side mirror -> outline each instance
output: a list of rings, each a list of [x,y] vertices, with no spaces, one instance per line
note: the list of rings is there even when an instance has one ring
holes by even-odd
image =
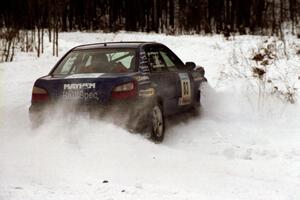
[[[195,69],[195,71],[199,72],[202,76],[205,76],[205,71],[203,67],[201,66],[197,66]]]
[[[190,71],[194,70],[196,66],[197,65],[193,62],[186,62],[185,65],[188,69]]]

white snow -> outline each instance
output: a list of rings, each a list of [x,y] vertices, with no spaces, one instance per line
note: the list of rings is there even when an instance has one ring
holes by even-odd
[[[259,99],[255,80],[238,76],[242,74],[249,74],[247,60],[253,56],[253,51],[258,49],[268,37],[250,36],[238,36],[228,41],[221,36],[167,36],[158,34],[128,33],[107,34],[101,33],[76,33],[60,33],[60,56],[74,46],[81,44],[108,41],[155,41],[164,43],[185,61],[194,61],[199,65],[204,66],[210,86],[205,88],[202,99],[202,112],[200,117],[176,120],[177,124],[173,124],[168,127],[164,144],[155,144],[138,134],[132,134],[111,123],[90,119],[86,116],[74,116],[59,112],[49,117],[48,122],[36,129],[31,128],[28,117],[28,111],[33,83],[39,77],[47,74],[59,58],[51,56],[52,43],[45,43],[45,54],[40,58],[36,58],[34,53],[27,53],[18,52],[14,63],[0,63],[0,200],[49,200],[76,199],[80,200],[101,199],[109,200],[116,199],[165,199],[254,200],[300,200],[300,107],[298,102],[291,104],[266,93],[263,100]],[[300,40],[289,35],[289,58],[282,57],[282,52],[274,65],[279,68],[292,85],[299,86],[300,56],[294,52],[300,48]],[[270,74],[272,80],[278,80],[276,70]],[[225,79],[222,75],[223,71],[231,75]],[[279,87],[284,83],[279,79]]]

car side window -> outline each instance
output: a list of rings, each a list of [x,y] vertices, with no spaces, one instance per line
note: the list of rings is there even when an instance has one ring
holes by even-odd
[[[135,59],[134,58],[134,54],[126,52],[127,51],[122,51],[114,53],[110,54],[107,54],[108,58],[109,56],[109,61],[112,62],[118,62],[122,63],[123,66],[128,69],[133,68],[135,63],[134,64]]]
[[[160,72],[168,70],[166,69],[166,65],[162,57],[159,52],[160,51],[151,50],[147,52],[147,56],[151,71],[156,72]]]
[[[163,50],[160,50],[159,52],[161,56],[162,57],[164,62],[166,66],[168,71],[178,71],[177,67],[175,63],[176,63],[173,57],[170,56],[167,51]]]
[[[68,74],[70,70],[73,66],[75,63],[76,58],[77,60],[77,56],[73,56],[69,58],[66,62],[61,71],[62,74]]]
[[[165,51],[160,51],[160,55],[161,55],[163,59],[166,64],[167,67],[175,67],[176,65],[175,64]]]
[[[183,69],[184,65],[178,58],[175,54],[168,49],[166,48],[162,48],[161,50],[160,48],[160,53],[164,60],[169,71],[177,71]]]
[[[69,74],[71,70],[73,70],[78,63],[78,59],[79,61],[81,57],[77,52],[70,52],[72,53],[68,54],[64,60],[59,66],[59,67],[55,70],[60,71],[61,74]]]

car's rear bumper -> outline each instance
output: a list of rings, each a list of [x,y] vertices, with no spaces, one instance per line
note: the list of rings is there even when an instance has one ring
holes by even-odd
[[[116,100],[112,101],[108,104],[103,105],[99,104],[71,104],[58,102],[54,103],[40,104],[32,104],[29,109],[29,116],[31,121],[34,126],[38,126],[41,124],[53,119],[58,118],[60,120],[64,120],[64,117],[68,115],[78,115],[82,114],[87,115],[93,118],[102,118],[110,120],[115,123],[124,125],[132,129],[136,129],[138,124],[147,120],[147,116],[151,107],[151,100],[147,99],[135,98],[136,99],[131,99],[119,101]]]

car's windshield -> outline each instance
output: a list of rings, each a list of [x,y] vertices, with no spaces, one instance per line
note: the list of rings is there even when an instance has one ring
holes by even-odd
[[[113,49],[103,49],[81,50],[76,50],[69,53],[59,64],[56,68],[53,73],[55,75],[64,75],[82,73],[122,73],[131,72],[135,70],[135,49]]]

